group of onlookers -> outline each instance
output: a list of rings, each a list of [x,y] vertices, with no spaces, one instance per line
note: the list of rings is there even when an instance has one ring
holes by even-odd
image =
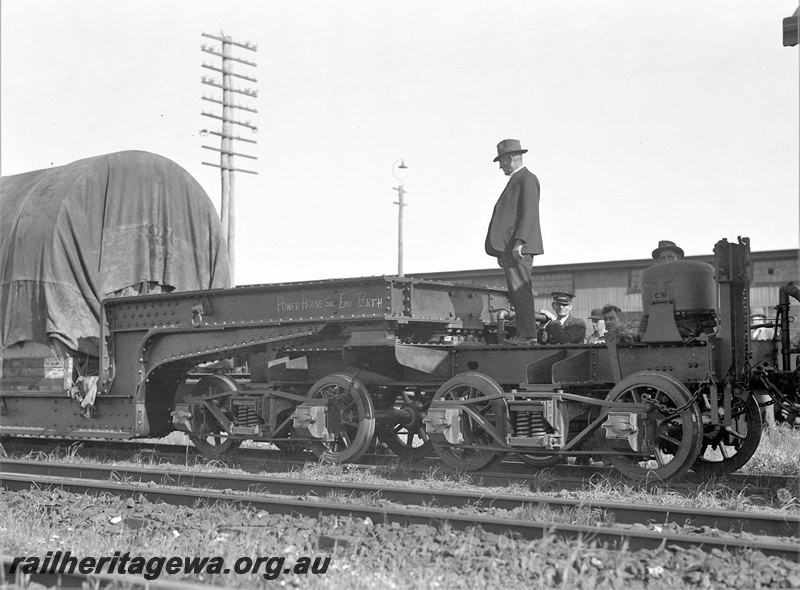
[[[565,292],[552,292],[554,313],[546,310],[541,310],[550,320],[545,325],[546,336],[538,341],[545,343],[581,343],[594,344],[605,343],[608,334],[613,334],[616,342],[636,342],[639,338],[637,333],[625,320],[624,312],[616,305],[610,303],[601,308],[593,309],[589,318],[592,323],[592,332],[585,337],[586,327],[584,321],[569,315],[575,295]],[[657,263],[671,262],[683,259],[685,252],[672,241],[662,240],[652,254],[653,260]]]

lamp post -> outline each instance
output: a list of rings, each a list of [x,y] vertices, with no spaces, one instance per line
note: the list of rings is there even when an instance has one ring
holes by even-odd
[[[398,192],[398,201],[393,202],[398,205],[398,276],[403,278],[403,208],[405,205],[404,198],[405,192],[402,179],[398,177],[395,172],[395,168],[400,169],[407,169],[403,159],[397,159],[392,166],[392,174],[400,184],[392,189]]]

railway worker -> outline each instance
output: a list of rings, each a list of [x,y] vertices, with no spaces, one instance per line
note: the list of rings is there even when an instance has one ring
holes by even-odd
[[[684,258],[684,251],[673,242],[666,240],[660,240],[657,248],[652,253],[652,258],[658,263],[681,260]]]
[[[620,308],[612,304],[608,304],[601,309],[607,331],[606,334],[613,334],[617,342],[633,342],[638,340],[638,335],[625,324],[624,319],[624,315]]]
[[[592,323],[592,332],[587,339],[586,344],[595,344],[604,343],[604,335],[606,331],[605,325],[601,309],[592,309],[589,319]]]
[[[540,186],[538,178],[523,165],[522,155],[527,152],[518,139],[505,139],[497,144],[497,155],[494,160],[509,179],[495,205],[485,241],[485,251],[489,255],[497,258],[498,263],[504,270],[510,298],[516,312],[517,335],[505,342],[512,344],[527,344],[536,341],[537,331],[532,280],[533,256],[543,254],[543,245],[540,225],[539,210]]]
[[[551,293],[553,311],[541,310],[541,313],[548,317],[548,321],[543,325],[538,338],[541,343],[556,344],[583,344],[586,336],[586,323],[581,319],[575,317],[570,314],[573,306],[574,294],[568,292],[556,291]]]

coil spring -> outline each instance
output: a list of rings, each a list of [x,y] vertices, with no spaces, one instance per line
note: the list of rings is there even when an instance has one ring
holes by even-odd
[[[530,437],[542,435],[548,433],[548,425],[544,418],[542,410],[533,411],[515,412],[515,436],[521,436]]]
[[[251,405],[243,405],[236,405],[236,425],[241,426],[252,426],[260,423],[259,417],[255,411],[255,408]]]

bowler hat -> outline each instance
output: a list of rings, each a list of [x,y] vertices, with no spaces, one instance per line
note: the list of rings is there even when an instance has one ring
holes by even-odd
[[[660,240],[657,247],[652,253],[652,259],[657,260],[660,253],[667,250],[671,250],[677,252],[681,260],[684,256],[684,252],[683,249],[677,246],[674,242],[666,240]]]
[[[505,139],[497,144],[497,150],[498,154],[493,161],[498,161],[503,156],[509,154],[522,154],[527,152],[527,149],[522,149],[521,146],[520,141],[516,139]]]
[[[562,291],[552,291],[551,294],[553,302],[563,303],[567,304],[571,304],[575,296],[573,293],[566,292]]]

